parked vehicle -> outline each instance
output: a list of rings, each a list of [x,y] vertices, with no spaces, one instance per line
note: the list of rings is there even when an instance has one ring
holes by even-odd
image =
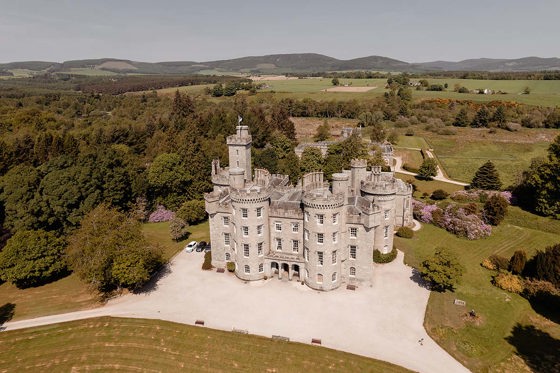
[[[204,251],[205,248],[207,244],[206,241],[201,241],[197,244],[196,248],[196,252],[200,252]]]
[[[197,241],[190,241],[185,247],[185,251],[188,252],[193,252],[195,249],[197,245]]]
[[[206,252],[210,252],[211,250],[211,243],[208,243],[205,248],[204,251]]]

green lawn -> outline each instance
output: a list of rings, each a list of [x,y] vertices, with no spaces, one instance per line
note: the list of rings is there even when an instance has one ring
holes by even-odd
[[[416,186],[415,198],[418,198],[423,195],[423,193],[431,194],[434,190],[441,189],[445,191],[450,194],[456,191],[461,190],[465,190],[463,186],[436,180],[429,181],[417,179],[414,176],[400,173],[395,173],[396,177],[405,181],[412,183]]]
[[[420,151],[416,150],[405,149],[399,148],[395,148],[394,151],[395,156],[400,156],[402,159],[403,165],[408,165],[417,169],[419,169],[422,164],[424,160]]]
[[[432,225],[424,224],[411,240],[396,237],[396,245],[405,252],[405,263],[417,267],[421,261],[434,252],[436,247],[446,247],[458,255],[466,270],[461,282],[454,293],[431,293],[425,320],[425,326],[429,334],[443,347],[474,372],[499,371],[517,371],[516,364],[520,364],[520,359],[514,356],[515,347],[505,340],[518,323],[522,325],[530,324],[535,325],[537,329],[549,333],[555,338],[560,339],[560,326],[538,315],[523,297],[500,290],[491,284],[492,272],[479,266],[482,260],[492,254],[498,254],[509,258],[515,250],[524,249],[530,257],[537,249],[543,249],[549,245],[560,242],[560,222],[532,215],[515,207],[510,207],[510,213],[504,222],[498,227],[494,229],[491,237],[481,240],[471,241],[460,239]],[[532,341],[522,341],[531,345],[537,355],[541,349],[546,347],[536,339]],[[473,308],[479,317],[477,321],[471,321],[464,315]],[[467,301],[466,307],[457,306],[452,303],[455,298]],[[545,231],[537,229],[545,227]],[[524,222],[521,227],[518,222]]]
[[[163,321],[105,317],[0,333],[0,365],[3,372],[39,371],[127,371],[168,372],[177,371],[200,372],[383,372],[393,373],[410,371],[393,364],[326,348],[291,342],[274,341],[268,338],[250,335],[244,335]]]
[[[420,149],[425,148],[429,148],[429,147],[424,138],[420,136],[410,136],[400,135],[398,141],[397,147],[402,148],[415,148]]]
[[[168,260],[174,256],[178,252],[189,242],[193,240],[198,241],[209,241],[209,225],[208,220],[200,224],[191,226],[188,228],[189,234],[187,238],[179,242],[176,242],[171,239],[169,232],[169,222],[153,223],[147,223],[143,224],[143,233],[150,243],[160,245],[163,249],[164,260]]]

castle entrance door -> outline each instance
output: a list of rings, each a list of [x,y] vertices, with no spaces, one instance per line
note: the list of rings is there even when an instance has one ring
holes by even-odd
[[[282,263],[282,275],[284,275],[284,273],[288,275],[288,279],[291,280],[291,278],[289,268],[289,264],[285,263]]]
[[[298,276],[298,280],[301,280],[300,269],[299,265],[295,264],[293,264],[292,267],[292,276]]]
[[[277,262],[271,262],[271,275],[279,274],[279,266]]]

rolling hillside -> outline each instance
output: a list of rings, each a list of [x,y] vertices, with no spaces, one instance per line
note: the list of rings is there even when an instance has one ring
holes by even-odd
[[[347,60],[341,60],[320,54],[310,53],[298,53],[296,54],[278,54],[262,56],[251,56],[226,60],[200,62],[188,61],[180,61],[151,63],[109,58],[67,61],[60,63],[31,61],[0,64],[0,71],[10,71],[18,69],[39,72],[82,73],[89,71],[99,74],[107,73],[148,74],[184,74],[207,73],[253,73],[258,74],[305,73],[331,71],[364,70],[383,71],[409,71],[413,72],[430,71],[505,71],[509,72],[526,71],[560,70],[560,58],[550,58],[528,57],[516,59],[492,59],[484,58],[463,60],[458,62],[438,61],[419,63],[411,63],[381,56],[371,56]]]

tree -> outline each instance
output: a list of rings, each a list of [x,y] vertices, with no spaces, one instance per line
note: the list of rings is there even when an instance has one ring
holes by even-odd
[[[307,147],[303,152],[300,163],[301,171],[304,174],[311,172],[317,171],[321,171],[323,168],[324,160],[321,152],[318,148],[312,147]]]
[[[224,95],[224,91],[222,85],[223,84],[217,84],[212,88],[211,95],[214,97],[220,97]]]
[[[471,188],[477,189],[488,190],[500,190],[502,185],[500,180],[499,175],[494,165],[491,161],[487,161],[477,170],[471,182]]]
[[[550,282],[560,289],[560,243],[546,248],[544,251],[538,251],[532,259],[535,269],[535,277],[538,279]]]
[[[499,195],[495,194],[487,199],[484,205],[483,214],[483,218],[486,223],[496,226],[502,222],[506,215],[509,204],[505,198]]]
[[[171,238],[175,241],[179,241],[186,237],[188,233],[188,224],[182,219],[178,217],[175,217],[170,221],[169,226],[170,234]]]
[[[0,198],[3,202],[5,211],[5,226],[14,231],[24,229],[36,229],[40,227],[41,213],[39,206],[40,196],[37,192],[41,178],[40,173],[33,167],[25,165],[19,165],[14,167],[0,179]]]
[[[456,256],[446,249],[442,248],[437,248],[435,254],[431,257],[423,261],[419,269],[420,274],[424,280],[429,281],[432,286],[432,289],[442,292],[446,290],[454,290],[455,285],[459,282],[464,270],[463,266],[460,264]]]
[[[518,275],[522,274],[526,264],[527,260],[527,256],[525,251],[523,250],[519,250],[515,251],[510,260],[509,265],[509,269],[513,274],[517,274]]]
[[[336,77],[334,77],[331,82],[333,86],[337,86],[340,85],[339,79]]]
[[[177,212],[177,217],[183,219],[187,224],[192,225],[200,223],[206,219],[205,202],[204,200],[191,200],[183,203]]]
[[[134,289],[146,283],[162,262],[161,253],[159,249],[148,244],[142,233],[140,223],[113,209],[103,204],[97,207],[85,216],[80,227],[69,238],[69,244],[67,249],[68,259],[72,269],[81,279],[98,291],[107,292],[119,287]]]
[[[370,139],[373,142],[377,143],[381,143],[385,140],[387,135],[384,127],[382,122],[378,121],[380,122],[375,122],[375,124],[372,124],[370,128],[371,128]]]
[[[423,162],[419,169],[418,173],[418,177],[425,179],[430,180],[435,176],[437,175],[438,165],[437,167],[437,162],[432,158],[426,158]]]
[[[460,127],[466,127],[469,123],[468,112],[466,108],[461,108],[455,119],[453,123],[453,126]]]
[[[397,95],[401,100],[406,101],[408,102],[412,100],[412,92],[410,88],[406,87],[400,87],[397,92]]]
[[[162,204],[173,210],[177,209],[189,196],[185,195],[191,180],[191,176],[187,171],[179,155],[175,153],[165,153],[156,157],[153,162],[149,167],[147,171],[147,180],[151,193],[157,204]]]
[[[482,106],[477,112],[472,122],[471,123],[471,127],[479,128],[482,127],[488,127],[489,122],[490,118],[490,115],[488,111],[485,106]]]
[[[66,261],[64,257],[64,241],[56,236],[54,233],[39,230],[37,231],[19,231],[7,241],[6,245],[0,254],[0,276],[4,281],[8,281],[14,284],[19,288],[25,288],[40,285],[55,279],[59,278],[67,273],[67,268]]]
[[[497,123],[499,126],[503,126],[506,122],[506,115],[504,107],[500,105],[501,106],[498,106],[492,117],[492,121]]]
[[[322,124],[318,127],[315,135],[314,138],[315,141],[323,141],[327,140],[330,136],[330,127],[328,123],[327,119],[325,119]]]

